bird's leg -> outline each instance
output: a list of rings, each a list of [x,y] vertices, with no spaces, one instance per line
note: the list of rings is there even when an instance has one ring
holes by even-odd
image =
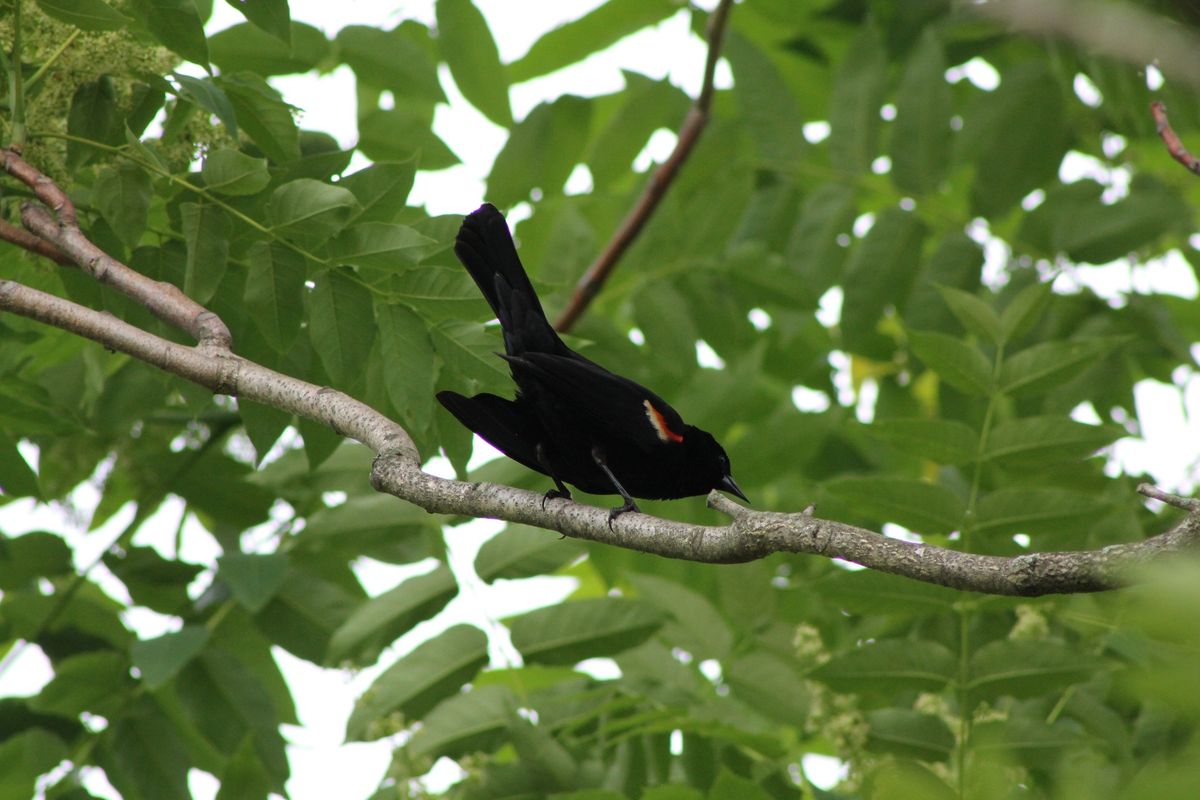
[[[572,496],[569,490],[558,476],[553,471],[545,454],[543,445],[540,441],[536,447],[536,456],[539,466],[541,466],[544,472],[551,477],[555,484],[555,488],[547,491],[543,496],[542,507],[544,511],[546,502],[551,499],[562,499],[571,500]]]
[[[602,470],[625,501],[623,505],[610,510],[608,523],[611,530],[613,521],[622,514],[631,511],[641,513],[634,499],[622,485],[607,465],[603,452],[598,446],[593,446],[591,453],[593,459],[597,466]]]

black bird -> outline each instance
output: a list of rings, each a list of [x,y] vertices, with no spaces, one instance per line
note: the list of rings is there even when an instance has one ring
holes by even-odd
[[[556,488],[546,493],[546,499],[572,497],[564,482],[592,494],[620,494],[625,503],[610,512],[609,522],[626,511],[639,511],[633,498],[670,499],[706,494],[715,487],[747,499],[731,476],[728,455],[710,433],[685,423],[677,412],[658,395],[631,380],[611,372],[567,347],[548,321],[521,262],[503,215],[493,205],[485,204],[465,218],[456,239],[455,251],[496,315],[504,335],[505,355],[518,390],[514,401],[485,393],[469,398],[449,390],[438,393],[438,401],[464,425],[512,459],[553,479]]]

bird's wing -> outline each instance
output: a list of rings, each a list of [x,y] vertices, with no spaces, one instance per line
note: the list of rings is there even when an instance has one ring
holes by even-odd
[[[543,353],[525,353],[519,356],[505,357],[509,362],[522,368],[528,376],[561,400],[568,403],[609,436],[629,441],[643,450],[650,451],[667,444],[681,443],[687,427],[678,413],[655,393],[631,380],[615,374],[592,362],[576,355],[568,356]]]
[[[545,469],[538,463],[537,446],[543,435],[536,420],[531,420],[516,403],[491,394],[483,393],[469,398],[452,391],[442,391],[437,394],[438,401],[465,426],[512,459],[533,470],[545,474]]]

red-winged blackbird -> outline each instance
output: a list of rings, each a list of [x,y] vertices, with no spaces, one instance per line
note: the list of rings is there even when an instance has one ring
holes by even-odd
[[[503,215],[493,205],[485,204],[464,219],[454,249],[496,315],[502,329],[508,365],[519,390],[512,401],[487,393],[468,398],[452,391],[441,391],[436,398],[464,425],[512,459],[553,479],[556,487],[545,498],[571,498],[565,482],[592,494],[621,494],[625,504],[610,511],[610,524],[620,513],[639,510],[633,498],[669,499],[706,494],[715,487],[747,499],[731,476],[729,459],[720,444],[707,432],[683,422],[679,414],[659,396],[631,380],[615,374],[568,348],[550,325],[520,261]]]

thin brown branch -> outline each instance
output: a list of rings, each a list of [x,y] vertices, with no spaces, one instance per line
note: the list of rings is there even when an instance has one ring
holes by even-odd
[[[0,150],[0,167],[33,190],[36,195],[53,213],[34,203],[26,203],[22,208],[22,223],[39,239],[53,247],[102,283],[112,286],[141,304],[158,318],[184,331],[202,345],[227,350],[232,346],[232,337],[223,322],[172,284],[151,279],[132,269],[106,253],[87,239],[79,227],[76,209],[65,192],[12,149]],[[43,255],[39,249],[25,247]]]
[[[0,240],[7,241],[24,249],[52,260],[63,266],[74,266],[74,262],[56,247],[50,243],[17,226],[13,225],[5,220],[0,219]]]
[[[1159,101],[1152,101],[1151,106],[1151,111],[1156,124],[1156,130],[1163,141],[1169,154],[1177,161],[1194,174],[1200,175],[1200,161],[1188,151],[1170,124],[1165,105]]]
[[[636,239],[654,212],[690,154],[708,122],[714,91],[714,78],[731,6],[733,0],[721,0],[708,21],[708,51],[701,91],[689,110],[681,127],[675,148],[667,160],[655,171],[633,207],[621,223],[604,249],[579,280],[567,305],[554,323],[559,332],[568,332],[575,325],[594,299],[624,254]]]
[[[1200,512],[1200,499],[1188,498],[1166,492],[1148,483],[1138,485],[1137,491],[1144,496],[1157,500],[1165,504],[1190,512]]]

